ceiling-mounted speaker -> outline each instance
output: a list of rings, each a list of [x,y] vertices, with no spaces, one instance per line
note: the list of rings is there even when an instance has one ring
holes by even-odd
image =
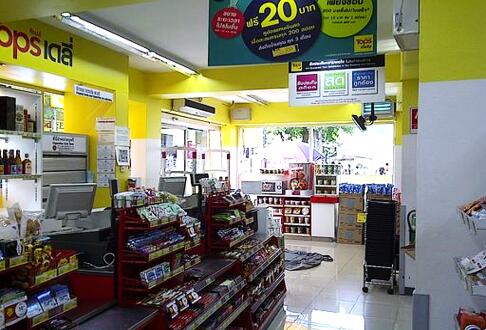
[[[244,108],[235,108],[231,110],[231,120],[234,121],[246,121],[251,120],[251,109],[246,107]]]

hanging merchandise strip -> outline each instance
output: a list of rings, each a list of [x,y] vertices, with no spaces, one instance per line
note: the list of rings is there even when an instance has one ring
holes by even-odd
[[[110,180],[115,179],[115,166],[116,162],[115,157],[115,118],[105,117],[96,118],[96,125],[98,136],[97,159],[97,181],[98,187],[108,187]]]

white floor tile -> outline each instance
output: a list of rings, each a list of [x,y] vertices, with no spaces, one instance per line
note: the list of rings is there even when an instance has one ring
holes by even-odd
[[[394,326],[394,330],[412,330],[412,324],[411,320],[403,321],[397,320]]]
[[[326,254],[334,257],[334,262],[323,263],[318,267],[307,270],[291,272],[286,272],[286,281],[288,289],[286,300],[287,321],[286,329],[291,330],[321,329],[338,330],[410,330],[412,298],[407,296],[388,295],[386,287],[370,286],[368,294],[362,293],[364,246],[348,245],[315,241],[307,242],[286,240],[286,248]]]
[[[408,321],[412,319],[412,308],[403,306],[400,305],[398,310],[397,319],[399,321]]]
[[[357,302],[353,308],[350,314],[361,315],[368,317],[373,317],[385,319],[396,320],[397,316],[398,309],[398,305],[392,304],[386,304],[367,302]]]

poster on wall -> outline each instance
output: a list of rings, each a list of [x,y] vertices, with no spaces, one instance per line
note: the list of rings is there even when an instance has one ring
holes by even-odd
[[[377,0],[210,0],[209,35],[209,66],[270,63],[296,61],[307,61],[336,58],[372,56],[376,54],[377,36]]]
[[[385,101],[385,59],[384,55],[370,57],[308,62],[295,62],[289,63],[289,105],[294,107],[303,106],[334,104],[360,103],[381,102]]]
[[[410,110],[410,133],[413,134],[417,134],[418,132],[418,108],[416,107],[411,107]]]

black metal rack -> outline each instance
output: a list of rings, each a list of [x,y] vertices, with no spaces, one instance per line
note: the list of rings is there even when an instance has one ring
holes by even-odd
[[[368,285],[374,284],[379,285],[389,285],[388,293],[393,295],[396,282],[396,264],[395,260],[396,250],[396,242],[395,227],[397,202],[393,201],[385,201],[369,200],[367,206],[367,219],[365,227],[365,255],[363,285],[363,292],[368,292]]]

